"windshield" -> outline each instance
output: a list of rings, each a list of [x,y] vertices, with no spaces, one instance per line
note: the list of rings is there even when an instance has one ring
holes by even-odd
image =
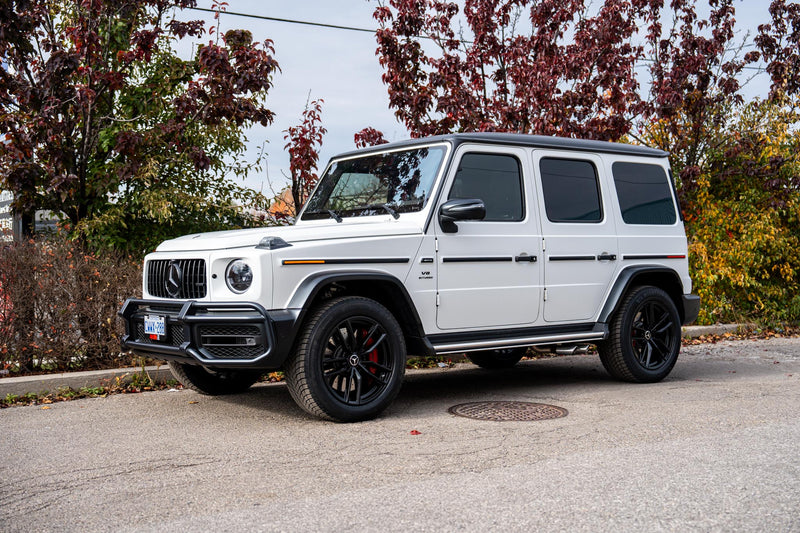
[[[363,157],[334,162],[322,178],[314,194],[309,200],[302,216],[302,220],[403,213],[420,211],[429,199],[432,187],[445,153],[444,145],[400,151],[367,155]]]

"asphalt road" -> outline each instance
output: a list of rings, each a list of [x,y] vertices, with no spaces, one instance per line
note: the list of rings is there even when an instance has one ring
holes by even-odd
[[[655,385],[626,385],[609,379],[595,356],[576,356],[523,363],[514,371],[488,372],[464,363],[453,369],[411,372],[397,402],[377,421],[346,425],[308,419],[291,401],[284,385],[261,385],[236,397],[210,398],[184,391],[121,395],[40,406],[8,408],[0,411],[0,531],[514,531],[800,531],[800,339],[768,339],[686,347],[671,377]],[[564,419],[531,422],[486,422],[457,417],[446,411],[456,403],[480,400],[518,400],[553,404],[570,410]]]

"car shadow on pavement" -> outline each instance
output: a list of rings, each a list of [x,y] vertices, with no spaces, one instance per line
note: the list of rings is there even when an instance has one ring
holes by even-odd
[[[414,410],[416,405],[430,407],[431,403],[441,403],[443,411],[457,402],[495,399],[526,398],[549,395],[556,389],[566,391],[570,388],[582,388],[588,385],[619,384],[604,371],[597,357],[587,356],[572,356],[536,361],[523,361],[512,369],[486,370],[470,364],[458,364],[455,368],[409,371],[406,375],[403,387],[394,402],[405,410]],[[309,418],[304,412],[294,404],[284,383],[258,385],[241,394],[221,397],[217,399],[243,408],[253,408],[278,418]]]
[[[579,387],[594,383],[604,383],[613,382],[596,358],[579,357],[566,357],[539,361],[523,361],[513,368],[500,370],[489,370],[469,365],[459,365],[459,368],[439,373],[416,373],[407,377],[399,399],[420,399],[433,400],[437,399],[466,398],[507,396],[521,394],[528,396],[536,396],[538,391],[545,389]]]

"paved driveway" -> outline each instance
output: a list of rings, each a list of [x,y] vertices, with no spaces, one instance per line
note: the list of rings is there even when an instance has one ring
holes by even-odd
[[[343,426],[307,418],[295,407],[283,385],[261,385],[238,397],[208,398],[186,391],[122,395],[41,406],[8,408],[0,411],[0,531],[110,530],[269,531],[335,530],[342,531],[618,531],[701,530],[800,531],[800,339],[771,339],[686,347],[671,377],[656,385],[630,385],[609,380],[595,356],[577,356],[522,363],[515,371],[487,372],[465,364],[452,369],[412,372],[398,400],[379,420]],[[452,404],[478,400],[517,400],[550,403],[570,410],[566,418],[534,422],[485,422],[456,417],[446,411]]]

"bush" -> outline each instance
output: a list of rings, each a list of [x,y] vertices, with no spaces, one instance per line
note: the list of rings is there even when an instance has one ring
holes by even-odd
[[[720,137],[718,148],[710,152],[693,189],[683,191],[694,290],[703,301],[698,323],[752,321],[767,324],[800,323],[800,135],[793,126],[798,118],[771,102],[754,102],[743,107]]]
[[[125,328],[116,315],[124,299],[141,292],[141,268],[139,260],[113,255],[99,255],[88,252],[78,243],[56,236],[19,244],[7,245],[0,250],[0,364],[14,372],[60,371],[114,367],[132,362],[131,356],[120,353],[120,340]]]

